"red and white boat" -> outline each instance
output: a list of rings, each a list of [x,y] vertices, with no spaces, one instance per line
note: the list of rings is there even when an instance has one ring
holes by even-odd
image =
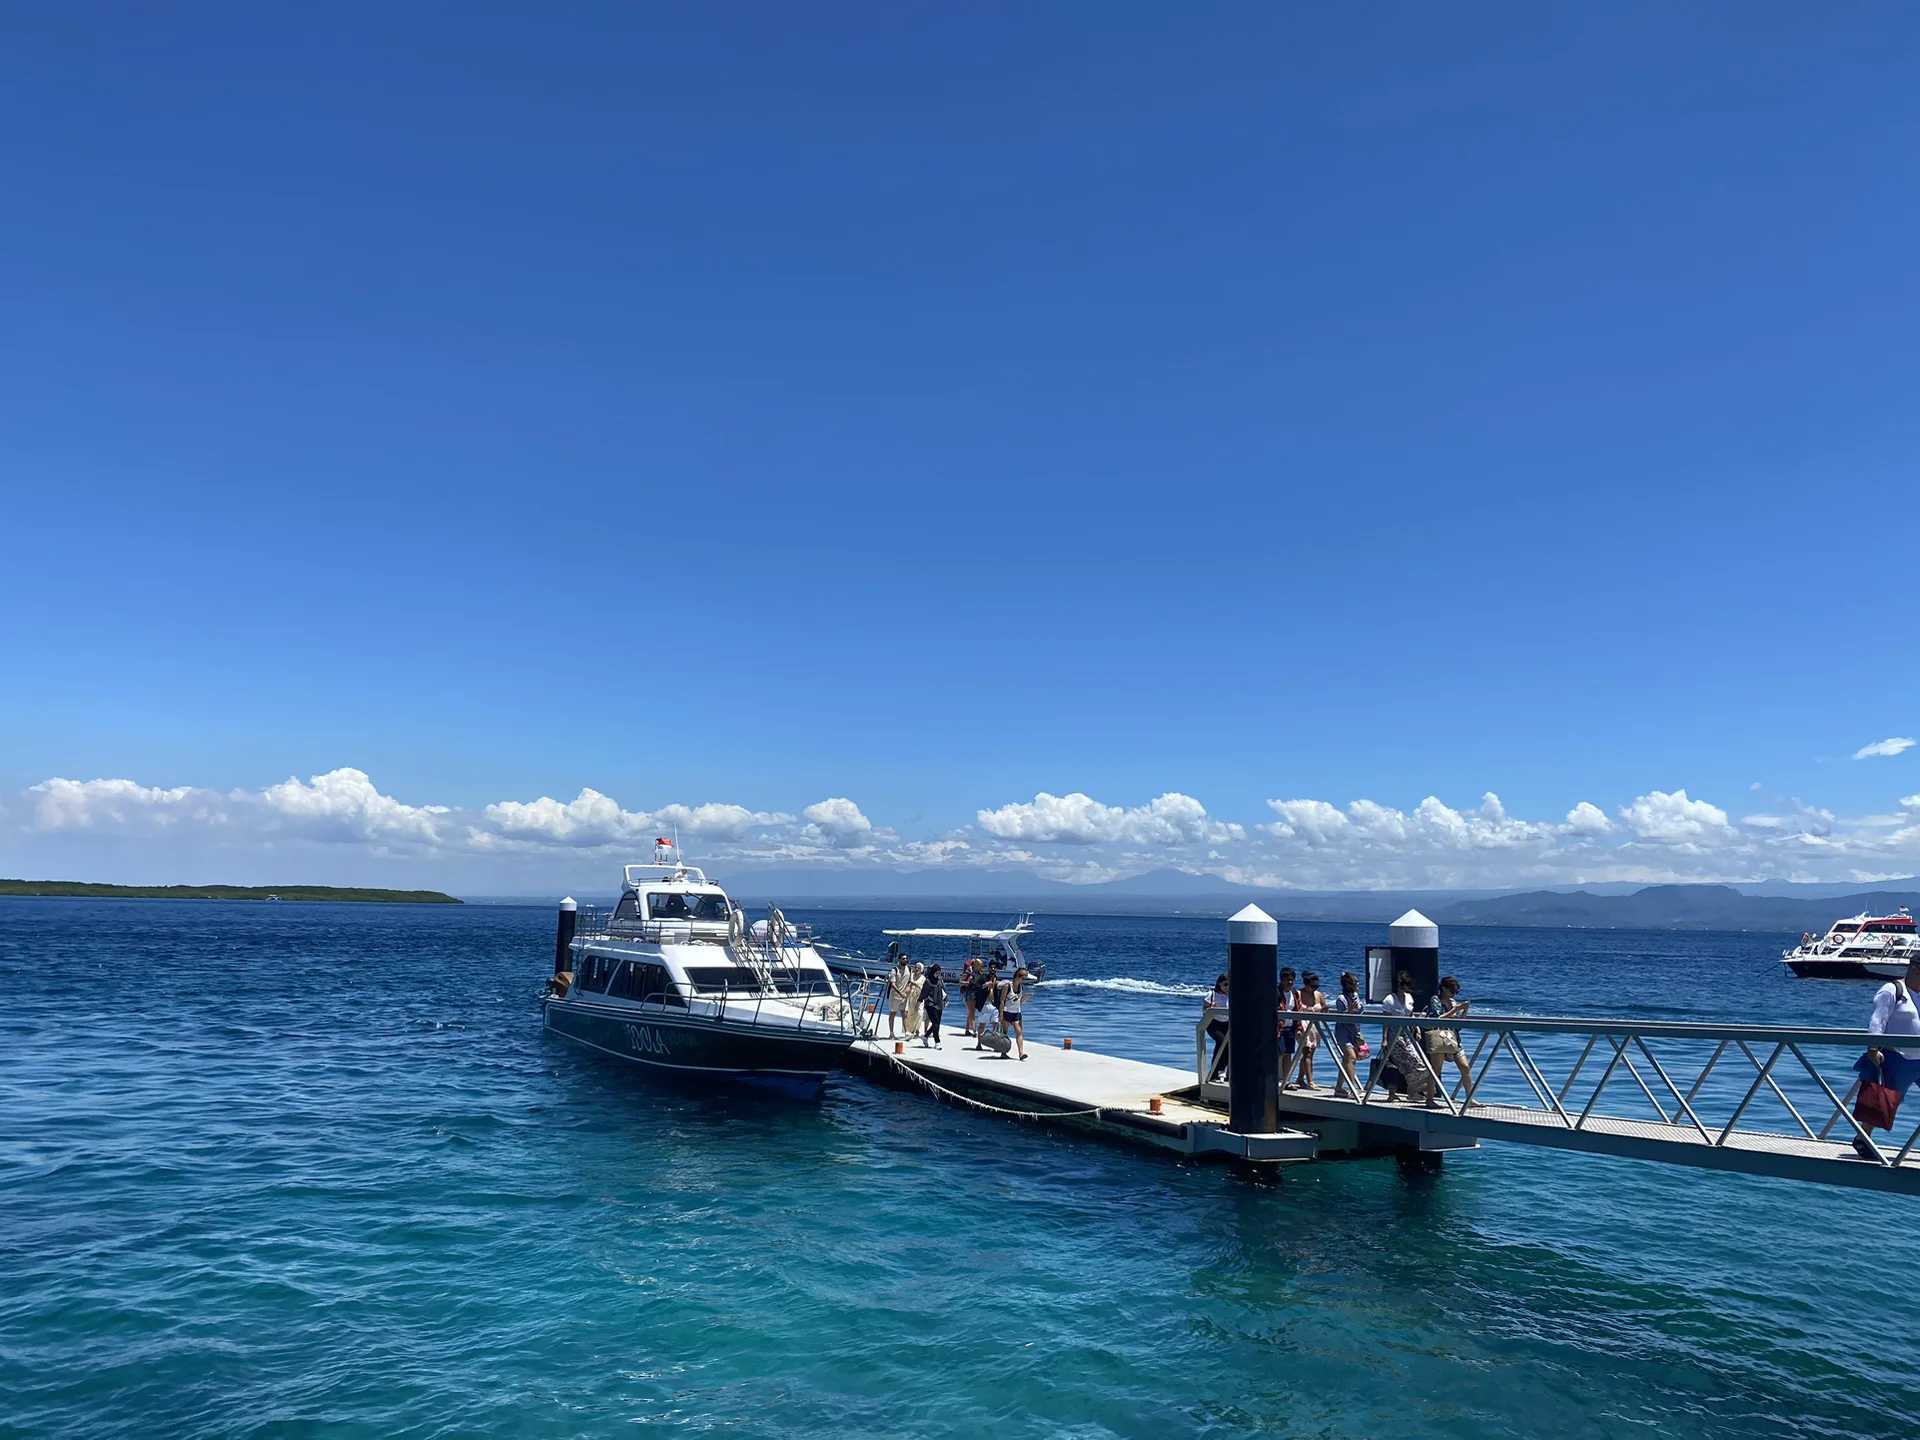
[[[1909,964],[1920,955],[1920,941],[1914,918],[1906,906],[1889,915],[1875,916],[1865,913],[1835,922],[1824,936],[1803,935],[1798,946],[1783,953],[1783,960],[1797,978],[1891,979],[1903,976]]]

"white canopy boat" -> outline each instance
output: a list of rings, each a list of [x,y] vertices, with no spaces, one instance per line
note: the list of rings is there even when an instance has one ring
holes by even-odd
[[[1920,955],[1915,920],[1907,907],[1898,907],[1891,915],[1873,916],[1866,912],[1834,922],[1825,936],[1802,935],[1800,945],[1783,953],[1783,962],[1799,978],[1892,979],[1903,977],[1909,964]]]

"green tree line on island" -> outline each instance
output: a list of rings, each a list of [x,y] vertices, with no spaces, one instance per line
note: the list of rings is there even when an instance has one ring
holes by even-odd
[[[439,891],[303,885],[281,886],[192,885],[138,886],[85,882],[0,879],[0,895],[53,897],[230,900],[331,901],[436,904],[461,904],[461,900]]]

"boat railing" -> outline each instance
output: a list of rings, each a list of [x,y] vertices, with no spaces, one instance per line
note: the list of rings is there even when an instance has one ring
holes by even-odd
[[[595,909],[583,909],[578,912],[574,932],[575,939],[636,940],[654,943],[725,943],[729,937],[726,921],[694,921],[683,919],[613,920],[612,912]]]
[[[635,1002],[639,1014],[659,1014],[713,1023],[800,1029],[823,1026],[858,1035],[861,1031],[860,1013],[850,1000],[829,984],[818,984],[796,989],[778,990],[763,986],[737,992],[726,986],[718,990],[700,990],[677,982],[671,989],[652,992]]]
[[[1359,1107],[1406,1104],[1390,1100],[1381,1081],[1390,1050],[1420,1066],[1415,1088],[1432,1094],[1436,1107],[1456,1116],[1674,1141],[1720,1149],[1852,1145],[1874,1165],[1920,1167],[1920,1123],[1907,1130],[1903,1121],[1880,1142],[1851,1114],[1861,1080],[1854,1067],[1869,1050],[1902,1040],[1858,1030],[1812,1026],[1540,1016],[1401,1016],[1370,1009],[1353,1015],[1335,1011],[1283,1012],[1278,1021],[1311,1035],[1347,1098]],[[1208,1008],[1195,1028],[1196,1079],[1208,1085],[1207,1021],[1227,1017]],[[1338,1037],[1341,1026],[1353,1026],[1374,1050],[1350,1062]],[[1452,1031],[1460,1059],[1436,1059],[1429,1034]],[[1412,1045],[1394,1048],[1396,1034],[1416,1031]]]

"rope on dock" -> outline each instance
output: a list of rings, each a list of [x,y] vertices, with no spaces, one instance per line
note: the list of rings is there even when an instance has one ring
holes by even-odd
[[[990,1113],[1031,1120],[1099,1116],[1106,1111],[1118,1113],[1144,1113],[1122,1107],[1103,1106],[1084,1109],[1057,1111],[1024,1111],[993,1105],[961,1094],[939,1084],[907,1064],[902,1059],[882,1050],[881,1055],[911,1079],[938,1094],[975,1109]]]

